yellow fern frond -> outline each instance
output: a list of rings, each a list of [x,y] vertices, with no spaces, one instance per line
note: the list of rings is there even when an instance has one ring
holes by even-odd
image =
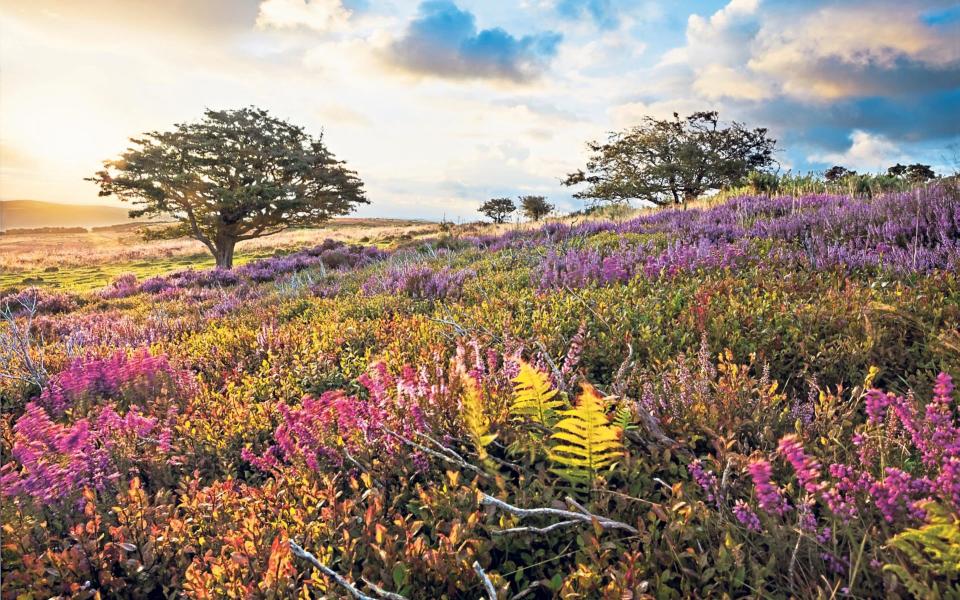
[[[556,409],[564,406],[564,402],[556,398],[558,394],[557,390],[553,389],[546,374],[540,372],[524,361],[520,363],[520,372],[514,380],[514,396],[510,411],[512,415],[529,419],[550,428],[556,420]]]
[[[902,565],[888,564],[884,566],[885,570],[893,572],[914,592],[913,588],[930,591],[921,578],[931,582],[937,578],[946,577],[954,579],[960,574],[960,521],[946,509],[936,503],[930,502],[924,505],[928,522],[924,527],[907,529],[888,540],[888,545],[900,551],[911,563],[908,571]],[[908,577],[909,572],[914,575]]]
[[[484,409],[481,392],[477,383],[473,378],[466,374],[461,374],[464,390],[462,401],[464,423],[480,459],[485,461],[487,457],[486,447],[498,436],[489,432],[490,426],[490,420]]]
[[[553,471],[572,482],[590,485],[601,470],[611,466],[625,453],[621,440],[622,432],[621,428],[611,424],[605,412],[603,399],[592,386],[584,383],[582,392],[577,401],[577,407],[559,412],[564,418],[555,424],[551,440],[555,441],[549,452],[549,458],[558,465]]]

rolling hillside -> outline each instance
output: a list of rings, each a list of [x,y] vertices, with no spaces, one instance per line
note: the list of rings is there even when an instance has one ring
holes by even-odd
[[[121,224],[130,221],[127,208],[97,205],[78,205],[26,200],[13,200],[9,201],[0,201],[0,231],[22,228],[55,227],[94,227]]]

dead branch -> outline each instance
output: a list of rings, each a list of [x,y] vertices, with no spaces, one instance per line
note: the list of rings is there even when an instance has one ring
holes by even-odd
[[[551,508],[540,508],[524,509],[510,504],[484,493],[481,499],[481,504],[485,506],[492,506],[521,518],[547,516],[556,517],[588,523],[597,522],[602,528],[623,530],[635,534],[639,533],[637,529],[630,525],[591,513],[583,509],[584,512],[574,512],[566,510]]]
[[[497,600],[497,594],[494,585],[483,569],[478,561],[473,562],[473,568],[482,581],[489,600]]]
[[[579,520],[570,520],[566,521],[561,521],[545,527],[540,528],[527,526],[490,531],[494,535],[503,535],[523,533],[542,534],[546,534],[565,527],[573,525],[580,525],[584,523]]]
[[[297,557],[308,561],[316,568],[332,579],[354,597],[358,600],[378,600],[370,596],[365,595],[349,582],[337,573],[322,563],[312,554],[304,549],[291,539],[288,543],[293,554]]]
[[[405,443],[434,457],[449,463],[454,464],[487,478],[487,474],[481,469],[461,459],[454,458],[450,453],[457,454],[446,447],[440,446],[448,453],[442,453],[429,448],[387,428],[383,430]]]
[[[387,600],[407,600],[406,596],[392,592],[387,591],[381,588],[377,585],[364,578],[360,579],[377,594]]]

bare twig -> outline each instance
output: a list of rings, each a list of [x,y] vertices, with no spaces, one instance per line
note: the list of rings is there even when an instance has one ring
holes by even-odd
[[[565,502],[572,508],[577,511],[586,515],[592,515],[586,508],[571,497],[565,497]]]
[[[413,441],[406,437],[387,428],[383,430],[405,443],[434,457],[449,463],[454,464],[483,476],[487,478],[487,474],[481,469],[461,459],[455,458],[449,454],[439,452]],[[449,453],[454,451],[444,448]]]
[[[377,585],[362,577],[363,582],[378,595],[388,600],[407,600],[407,598],[403,595],[385,590],[381,588]]]
[[[494,586],[488,575],[485,572],[478,561],[473,562],[473,568],[482,581],[489,600],[497,600],[497,594]]]
[[[623,361],[617,371],[611,388],[613,395],[624,397],[629,380],[628,372],[632,371],[634,367],[633,357],[634,351],[632,344],[627,343],[628,353]]]
[[[544,534],[573,525],[581,525],[584,521],[576,520],[567,520],[558,522],[548,526],[540,528],[526,526],[490,531],[494,535],[503,535],[525,533],[540,534]]]
[[[575,520],[586,523],[591,523],[595,521],[603,528],[624,530],[635,534],[639,533],[637,529],[628,524],[587,512],[576,512],[552,508],[538,508],[526,509],[515,506],[486,494],[482,494],[481,504],[485,506],[491,506],[510,513],[521,518],[529,517],[548,516],[557,517],[569,520]]]
[[[563,385],[564,379],[561,371],[553,360],[544,344],[540,340],[535,343],[550,367],[556,381],[559,385]]]
[[[340,575],[322,563],[312,554],[304,549],[291,539],[288,543],[293,554],[297,557],[308,561],[316,568],[332,579],[354,597],[358,600],[377,600],[364,594]]]
[[[0,331],[0,365],[12,365],[18,362],[24,374],[7,371],[0,374],[4,379],[17,380],[43,388],[47,382],[48,376],[44,359],[42,334],[39,340],[34,340],[32,336],[33,321],[38,312],[37,299],[35,295],[29,299],[19,299],[19,303],[24,311],[24,324],[19,324],[11,306],[0,308],[0,319],[7,322],[7,331]]]
[[[544,585],[539,581],[535,581],[522,591],[512,597],[511,600],[521,600],[535,594],[537,589]]]

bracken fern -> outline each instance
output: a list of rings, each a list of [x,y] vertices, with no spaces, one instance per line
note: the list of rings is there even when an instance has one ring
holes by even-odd
[[[486,448],[498,435],[490,433],[490,420],[484,409],[484,405],[479,386],[474,378],[465,373],[460,373],[463,384],[463,391],[462,402],[464,423],[476,450],[477,454],[481,461],[485,461],[488,457]]]
[[[574,483],[591,485],[600,471],[613,465],[625,452],[621,441],[622,429],[610,423],[604,409],[604,400],[592,386],[584,383],[582,392],[578,399],[576,407],[559,413],[565,417],[555,424],[551,439],[556,442],[549,451],[549,458],[559,466],[552,469],[557,474]]]
[[[557,419],[556,409],[562,407],[565,403],[561,400],[556,398],[558,393],[552,386],[547,376],[531,366],[526,362],[521,362],[519,373],[514,380],[514,396],[510,411],[512,415],[529,419],[548,428],[553,426]]]
[[[925,507],[928,513],[928,523],[922,527],[906,529],[889,540],[887,545],[902,552],[911,565],[890,564],[884,565],[884,570],[894,573],[915,597],[938,598],[941,594],[936,579],[955,586],[960,577],[960,523],[955,516],[945,509],[933,503],[928,503]],[[950,592],[960,591],[955,587]]]

